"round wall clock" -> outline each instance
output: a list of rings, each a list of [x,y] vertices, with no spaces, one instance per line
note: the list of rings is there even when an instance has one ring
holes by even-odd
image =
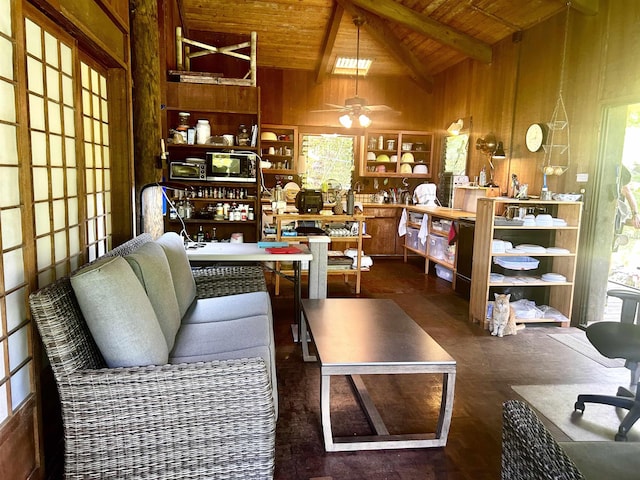
[[[532,123],[528,128],[526,132],[525,141],[527,149],[532,152],[536,152],[540,150],[544,142],[546,134],[546,129],[544,124],[538,123]]]

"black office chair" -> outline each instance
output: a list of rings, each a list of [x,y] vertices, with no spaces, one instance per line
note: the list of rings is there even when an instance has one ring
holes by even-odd
[[[640,392],[637,387],[640,371],[638,367],[640,360],[640,324],[635,317],[640,317],[640,310],[637,306],[640,302],[640,293],[623,290],[609,290],[606,295],[618,297],[623,300],[620,322],[613,322],[605,321],[592,324],[586,330],[587,338],[602,355],[609,358],[622,358],[626,360],[625,367],[631,370],[631,379],[630,384],[635,393],[623,387],[619,387],[616,396],[592,394],[579,394],[573,409],[584,412],[586,402],[604,404],[622,408],[629,410],[620,425],[618,432],[615,436],[615,441],[626,441],[628,431],[640,417]]]

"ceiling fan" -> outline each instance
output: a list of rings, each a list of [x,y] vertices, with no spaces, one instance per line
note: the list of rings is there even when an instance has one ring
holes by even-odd
[[[357,28],[356,59],[355,92],[355,96],[346,99],[344,105],[340,105],[327,103],[326,105],[333,108],[322,110],[315,110],[312,112],[345,112],[339,119],[340,123],[346,128],[350,128],[353,123],[354,119],[357,119],[360,126],[365,128],[371,125],[372,121],[368,114],[372,112],[382,112],[380,111],[399,113],[395,111],[389,106],[380,104],[376,105],[369,105],[366,99],[358,96],[359,67],[360,33],[360,26],[364,24],[364,19],[360,17],[356,16],[352,18]]]

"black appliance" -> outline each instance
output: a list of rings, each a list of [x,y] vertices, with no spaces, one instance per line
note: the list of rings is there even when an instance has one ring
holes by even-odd
[[[323,208],[323,200],[321,191],[315,190],[304,189],[299,191],[296,197],[296,206],[299,214],[318,214]]]
[[[455,291],[466,299],[470,298],[471,277],[473,257],[473,245],[474,239],[475,221],[462,218],[458,221],[457,226],[458,230],[457,235],[457,248],[456,280]]]

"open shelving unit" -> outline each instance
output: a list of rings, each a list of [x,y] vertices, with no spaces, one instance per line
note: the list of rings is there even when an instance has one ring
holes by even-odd
[[[564,202],[529,200],[525,201],[501,197],[491,198],[478,198],[474,247],[474,260],[472,272],[470,307],[470,320],[488,328],[487,308],[494,292],[506,291],[521,288],[526,289],[538,297],[544,299],[545,304],[559,311],[568,320],[560,321],[554,317],[544,318],[516,318],[517,323],[541,322],[546,323],[559,323],[563,326],[569,326],[571,319],[582,207],[582,202]],[[528,256],[538,259],[540,263],[537,273],[558,273],[566,278],[566,282],[551,282],[542,280],[539,276],[532,276],[525,281],[514,277],[505,276],[503,281],[491,281],[491,274],[494,269],[494,257]],[[566,221],[567,226],[524,226],[496,225],[495,218],[501,216],[505,208],[510,205],[517,205],[522,207],[547,209],[553,217],[561,218]],[[565,249],[569,253],[493,253],[492,246],[494,239],[510,240],[517,239],[529,239],[521,243],[531,243],[531,238],[544,247],[555,247]]]
[[[354,244],[357,251],[357,267],[335,270],[328,269],[327,275],[332,276],[343,276],[346,282],[349,276],[355,276],[355,293],[359,295],[361,287],[361,275],[363,271],[361,262],[363,239],[372,238],[363,232],[363,225],[367,217],[362,215],[330,215],[308,214],[282,214],[273,216],[276,228],[275,240],[293,243],[304,243],[308,241],[309,236],[289,236],[283,235],[283,226],[292,222],[311,221],[317,222],[323,225],[334,223],[356,222],[358,225],[358,234],[346,236],[330,236],[332,244],[339,244],[346,248]],[[279,295],[279,275],[275,276],[276,288],[275,293]],[[288,274],[293,273],[283,269],[281,272]],[[309,273],[303,270],[303,274]],[[279,269],[279,265],[275,268]]]

